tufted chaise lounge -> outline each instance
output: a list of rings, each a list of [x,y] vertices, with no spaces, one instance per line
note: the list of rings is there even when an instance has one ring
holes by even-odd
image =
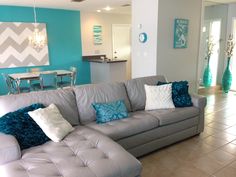
[[[144,84],[154,85],[159,81],[166,81],[165,77],[161,76],[155,76],[151,77],[130,80],[125,83],[107,83],[95,85],[89,85],[79,86],[72,89],[30,93],[17,95],[4,96],[0,97],[0,116],[23,107],[28,106],[34,103],[40,103],[47,105],[52,103],[56,104],[62,114],[76,129],[71,133],[60,143],[48,142],[42,145],[31,148],[21,151],[15,138],[9,135],[0,134],[0,177],[54,177],[58,176],[69,177],[139,177],[141,174],[141,164],[134,156],[138,157],[146,154],[165,146],[198,134],[203,131],[204,119],[204,110],[206,103],[206,98],[198,96],[192,96],[193,107],[166,110],[144,111],[145,103],[145,95]],[[90,105],[95,102],[106,102],[124,99],[127,108],[130,113],[128,119],[119,120],[103,124],[96,124],[96,119],[94,111]]]
[[[51,177],[134,177],[139,176],[141,169],[140,163],[120,146],[107,137],[82,126],[78,126],[72,133],[65,138],[62,142],[58,143],[49,142],[41,146],[36,147],[23,151],[21,160],[12,162],[0,167],[0,171],[1,177]]]

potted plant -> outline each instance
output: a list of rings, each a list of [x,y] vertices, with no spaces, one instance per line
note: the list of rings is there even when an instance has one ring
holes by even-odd
[[[222,89],[224,93],[228,93],[229,89],[230,90],[232,82],[232,74],[230,70],[230,64],[231,58],[233,55],[235,43],[233,37],[232,33],[231,35],[230,33],[228,40],[227,39],[226,51],[227,63],[226,68],[223,75],[222,82]]]
[[[207,88],[211,86],[212,80],[212,75],[210,67],[210,60],[211,56],[213,53],[214,48],[215,44],[214,44],[212,39],[210,36],[207,40],[207,48],[206,55],[205,59],[207,60],[207,64],[204,71],[203,78],[203,85]]]

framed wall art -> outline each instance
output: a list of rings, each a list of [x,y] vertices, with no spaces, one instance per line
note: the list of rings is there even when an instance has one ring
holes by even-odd
[[[179,49],[183,48],[187,48],[188,44],[188,36],[189,20],[187,19],[175,19],[174,24],[174,48],[178,49],[179,47]]]
[[[94,41],[94,45],[102,45],[102,26],[100,25],[94,25],[93,28],[93,33]]]
[[[33,32],[35,27],[34,23],[9,22],[8,22],[0,22],[0,68],[13,68],[17,67],[36,66],[40,66],[49,65],[48,45],[45,46],[41,49],[37,51],[29,45],[29,37]],[[39,31],[47,35],[46,28],[46,24],[42,23],[37,23],[37,27]]]

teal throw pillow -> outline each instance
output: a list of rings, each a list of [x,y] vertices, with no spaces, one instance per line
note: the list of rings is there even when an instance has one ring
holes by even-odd
[[[119,100],[117,101],[105,103],[93,103],[92,105],[95,110],[96,114],[96,122],[99,124],[105,123],[116,120],[123,119],[128,117],[128,112],[124,101],[123,100]]]
[[[188,81],[180,81],[178,82],[171,82],[172,84],[172,99],[175,106],[176,107],[191,107],[193,104],[191,98],[191,97],[188,91],[189,89]],[[170,83],[164,82],[158,82],[157,85],[169,84]]]
[[[14,112],[7,113],[7,114],[0,118],[0,132],[5,134],[12,135],[16,138],[20,146],[21,150],[22,150],[35,146],[43,144],[48,141],[50,140],[44,133],[34,120],[30,117],[28,113],[29,111],[33,111],[40,108],[44,108],[44,105],[40,104],[33,104],[33,105],[20,109]]]

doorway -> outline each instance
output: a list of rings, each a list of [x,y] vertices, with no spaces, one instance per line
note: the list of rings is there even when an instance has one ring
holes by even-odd
[[[112,30],[113,54],[113,59],[118,60],[127,60],[126,65],[126,78],[127,80],[131,79],[131,25],[127,24],[113,24],[112,26]]]
[[[231,62],[231,69],[233,77],[231,90],[234,91],[236,91],[236,76],[235,78],[236,74],[236,68],[235,70],[236,66],[236,60],[235,62],[236,58],[236,50],[234,50],[234,53],[231,60],[232,64]],[[236,18],[233,18],[232,23],[232,27],[234,39],[235,42],[236,40]]]
[[[210,58],[210,63],[209,63],[212,75],[212,81],[211,86],[216,86],[217,84],[217,79],[218,67],[220,52],[220,46],[221,28],[221,20],[219,19],[215,19],[213,20],[205,20],[204,23],[204,35],[202,35],[204,44],[204,51],[206,51],[207,45],[207,40],[210,38],[212,41],[214,45],[213,51]],[[201,77],[203,77],[204,70],[206,66],[207,62],[208,61],[204,61],[202,67],[202,72]],[[205,56],[202,58],[205,58],[206,54],[206,52],[201,56]]]

